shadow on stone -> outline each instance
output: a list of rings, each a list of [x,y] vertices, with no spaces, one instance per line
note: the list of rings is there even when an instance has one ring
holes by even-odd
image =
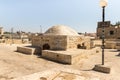
[[[87,69],[89,70],[81,70],[84,71],[92,71],[92,69]]]

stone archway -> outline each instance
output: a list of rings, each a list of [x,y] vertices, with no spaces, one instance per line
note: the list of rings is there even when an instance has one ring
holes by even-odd
[[[77,47],[79,49],[82,47],[81,44],[78,44]]]
[[[81,43],[83,44],[78,44],[77,47],[77,49],[86,49],[85,43]]]
[[[43,46],[43,50],[49,50],[50,48],[49,44],[44,44]]]

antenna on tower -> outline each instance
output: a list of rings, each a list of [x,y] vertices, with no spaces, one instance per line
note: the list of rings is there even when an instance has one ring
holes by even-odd
[[[15,43],[13,41],[13,26],[11,29],[11,42],[12,40],[11,44]]]

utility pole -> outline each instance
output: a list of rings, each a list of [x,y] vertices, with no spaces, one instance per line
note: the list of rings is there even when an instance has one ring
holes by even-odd
[[[42,26],[40,24],[40,32],[42,35]]]
[[[14,43],[13,38],[13,28],[11,28],[11,44],[13,44]]]

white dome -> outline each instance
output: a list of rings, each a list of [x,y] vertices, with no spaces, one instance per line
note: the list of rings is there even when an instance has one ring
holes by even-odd
[[[48,29],[45,33],[45,35],[78,35],[78,33],[74,30],[69,27],[62,25],[58,25],[54,26]]]

